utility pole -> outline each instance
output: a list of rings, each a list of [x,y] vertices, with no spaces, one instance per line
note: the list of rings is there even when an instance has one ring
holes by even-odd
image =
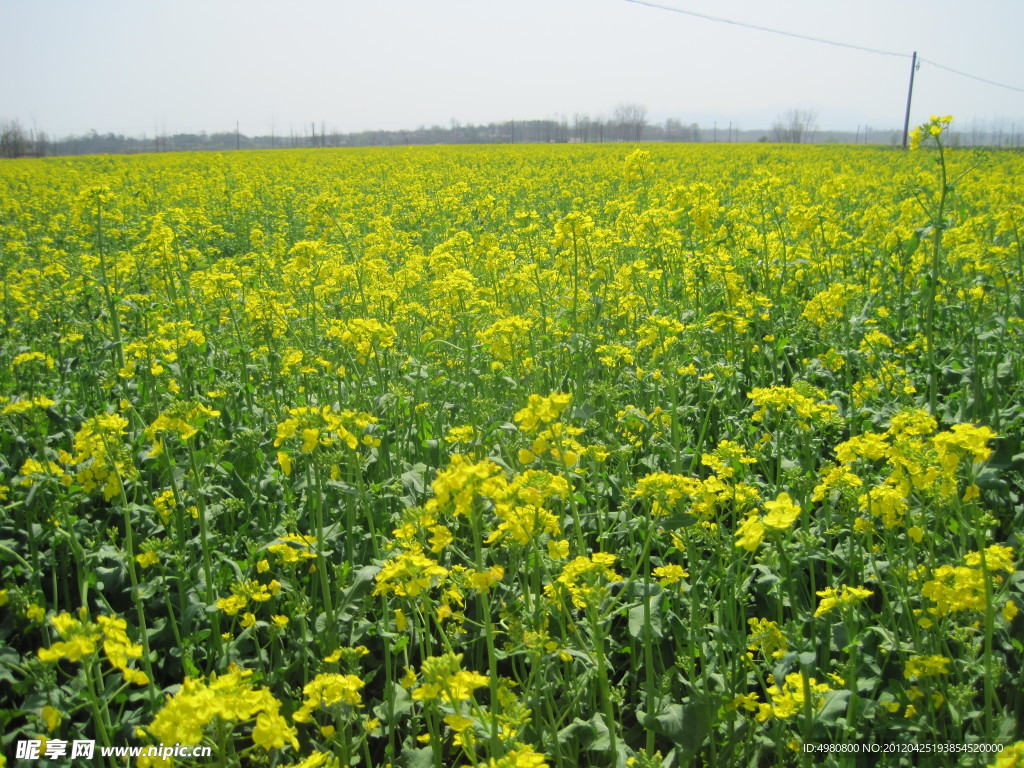
[[[236,150],[240,150],[240,140],[239,125],[238,121],[236,121]]]
[[[915,71],[918,69],[917,54],[916,50],[913,53],[906,108],[903,132],[903,139],[902,143],[903,149],[907,149],[908,145],[908,137],[911,105]]]

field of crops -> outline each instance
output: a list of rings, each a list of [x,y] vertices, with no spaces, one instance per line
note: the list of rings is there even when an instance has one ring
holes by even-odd
[[[211,746],[211,758],[172,757],[174,765],[481,767],[863,765],[1024,765],[1024,547],[1024,351],[1024,155],[942,150],[942,121],[932,121],[917,150],[751,145],[596,145],[281,151],[12,161],[0,165],[0,301],[0,728],[9,765],[19,741],[37,740],[41,760],[80,739],[103,745]]]

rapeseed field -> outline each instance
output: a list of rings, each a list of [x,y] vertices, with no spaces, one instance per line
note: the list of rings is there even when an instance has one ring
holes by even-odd
[[[1024,574],[1022,570],[1024,383],[1024,156],[943,147],[944,117],[917,130],[912,152],[840,146],[628,145],[448,147],[187,154],[10,161],[0,167],[3,332],[0,338],[0,688],[3,753],[13,766],[17,744],[34,740],[42,757],[80,739],[115,745],[210,746],[212,757],[140,757],[139,765],[478,767],[856,765],[1024,765]]]

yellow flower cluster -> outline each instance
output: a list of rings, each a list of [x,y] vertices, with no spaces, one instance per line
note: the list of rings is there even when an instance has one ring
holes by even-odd
[[[514,419],[524,433],[531,434],[535,432],[543,425],[549,424],[559,419],[571,401],[571,394],[563,393],[553,393],[546,397],[536,394],[531,394],[528,399],[527,405],[515,414]]]
[[[303,687],[305,700],[300,708],[293,714],[294,722],[309,722],[314,709],[325,709],[339,703],[351,707],[359,707],[362,702],[360,691],[366,684],[358,677],[351,674],[321,673]]]
[[[35,409],[46,409],[51,407],[57,403],[54,400],[46,396],[40,395],[32,397],[24,397],[22,398],[10,397],[0,412],[2,415],[23,414],[31,411]]]
[[[863,294],[863,287],[854,284],[835,283],[828,288],[818,293],[805,304],[802,317],[822,329],[843,319],[848,305]]]
[[[910,141],[910,149],[914,150],[918,149],[923,141],[930,137],[939,137],[946,130],[953,119],[953,115],[941,116],[934,115],[929,117],[929,121],[918,126],[911,130],[909,135]]]
[[[544,590],[546,595],[551,598],[558,596],[562,591],[567,592],[576,608],[597,607],[607,595],[607,584],[622,581],[622,577],[613,567],[617,559],[615,555],[610,553],[595,553],[591,556],[578,556],[564,565],[562,572],[555,581],[545,585]]]
[[[763,503],[766,513],[762,516],[755,512],[749,515],[738,525],[735,536],[737,540],[735,545],[751,552],[755,551],[761,544],[766,534],[772,531],[781,531],[790,528],[799,517],[802,511],[801,507],[793,501],[788,493],[782,491],[774,501],[767,501]]]
[[[674,564],[655,567],[652,572],[654,576],[662,586],[678,583],[689,576],[689,573],[681,566]]]
[[[760,651],[765,658],[776,659],[782,658],[788,650],[788,643],[782,631],[776,622],[766,619],[751,618],[747,621],[750,629],[747,639],[747,649],[754,652]]]
[[[151,723],[141,730],[164,744],[200,745],[205,737],[204,727],[216,722],[226,726],[246,724],[252,725],[251,741],[265,751],[290,745],[294,749],[298,748],[297,732],[280,713],[281,702],[266,688],[254,688],[250,679],[253,672],[236,668],[222,675],[212,675],[208,678],[186,678],[178,692],[168,698]]]
[[[286,409],[289,417],[277,425],[274,447],[278,448],[298,437],[300,454],[310,454],[319,447],[330,448],[339,444],[354,452],[360,447],[375,448],[380,445],[380,439],[373,434],[372,428],[378,420],[368,413],[349,410],[338,410],[330,406],[314,407],[305,406]],[[285,451],[277,451],[277,459],[285,475],[291,475],[293,464],[292,455]]]
[[[75,478],[87,494],[101,486],[105,500],[109,501],[121,493],[122,479],[133,476],[136,472],[128,448],[124,443],[128,420],[116,413],[97,415],[85,421],[74,437],[74,455],[63,453],[61,458],[64,463],[76,467]]]
[[[97,652],[97,643],[101,643],[105,655],[111,666],[120,671],[128,684],[145,685],[149,683],[148,675],[129,666],[129,660],[142,657],[142,646],[131,642],[126,633],[127,621],[118,617],[98,616],[95,623],[74,618],[67,612],[51,617],[51,622],[63,639],[46,648],[40,648],[37,653],[39,659],[44,662],[55,662],[65,658],[76,663]]]
[[[58,463],[51,461],[40,461],[34,458],[28,458],[22,464],[19,473],[21,479],[16,482],[22,486],[32,486],[42,478],[54,478],[66,486],[73,481],[73,477],[65,474],[64,470]]]
[[[654,408],[651,412],[647,413],[632,404],[616,412],[616,433],[624,439],[635,448],[643,448],[662,436],[666,428],[671,428],[671,417],[659,407]]]
[[[279,557],[282,563],[291,564],[302,562],[316,557],[315,553],[310,549],[316,545],[316,537],[298,534],[286,534],[277,538],[277,542],[267,546],[267,550]]]
[[[873,469],[878,462],[885,461],[889,471],[880,482],[857,496],[857,503],[861,511],[880,520],[886,529],[902,526],[915,494],[922,494],[926,498],[949,500],[958,492],[961,467],[972,468],[988,459],[991,453],[988,443],[997,435],[987,427],[963,423],[954,425],[950,430],[938,432],[935,419],[921,410],[911,409],[894,414],[885,433],[866,433],[851,438],[835,446],[835,454],[839,464],[825,471],[821,482],[815,489],[813,499],[818,502],[834,491],[845,491],[862,486],[863,482],[857,472],[866,466]],[[978,493],[974,484],[968,486],[965,501]]]
[[[796,415],[798,426],[803,430],[809,430],[815,424],[826,426],[841,423],[836,404],[824,402],[825,392],[801,383],[792,387],[778,386],[763,388],[754,388],[747,396],[758,407],[752,417],[755,422],[762,422],[769,411],[780,414],[792,412]]]
[[[11,362],[12,368],[17,369],[29,365],[34,362],[40,362],[47,370],[52,370],[55,365],[55,361],[53,357],[47,354],[37,351],[31,351],[20,353],[15,356]]]
[[[545,754],[536,752],[529,745],[519,745],[500,758],[491,758],[484,762],[477,763],[473,766],[464,766],[460,768],[548,768]]]
[[[365,365],[371,360],[377,359],[382,350],[393,348],[398,334],[394,327],[373,318],[354,318],[345,322],[333,321],[325,332],[328,338],[337,340],[350,349],[358,365]]]
[[[416,597],[426,590],[439,586],[448,575],[448,569],[440,565],[435,561],[418,551],[412,550],[399,553],[387,561],[375,577],[376,583],[373,594],[380,595],[393,594],[400,597]]]
[[[155,444],[151,455],[159,455],[163,450],[163,434],[177,434],[182,441],[187,441],[197,434],[207,420],[221,416],[219,411],[210,408],[200,403],[192,402],[177,402],[170,408],[161,413],[153,423],[146,429],[146,437]]]
[[[500,522],[487,536],[485,544],[493,544],[509,539],[522,548],[531,543],[541,544],[545,534],[553,539],[561,534],[561,525],[556,514],[546,507],[552,500],[563,500],[568,498],[570,488],[567,479],[543,470],[529,469],[505,483],[498,481],[489,484],[485,489],[489,499],[494,502],[495,515]]]
[[[703,488],[703,484],[699,479],[663,472],[650,473],[639,479],[633,492],[633,497],[650,501],[653,515],[666,515],[679,509],[679,505],[682,500],[698,496]]]
[[[990,768],[1024,768],[1024,741],[1017,741],[999,753],[994,762],[990,764]]]
[[[507,363],[514,362],[525,363],[528,357],[527,352],[530,331],[533,326],[533,321],[519,316],[509,316],[495,321],[492,325],[476,334],[478,341],[488,348],[497,363]]]
[[[814,614],[815,618],[821,617],[836,608],[842,608],[862,602],[874,594],[872,590],[862,587],[843,586],[838,589],[830,587],[816,593],[821,599]]]
[[[908,659],[904,667],[904,675],[907,679],[949,674],[950,658],[940,655],[932,655],[924,656],[916,655]]]
[[[954,612],[984,610],[986,605],[986,578],[997,584],[1003,579],[997,572],[1013,573],[1015,569],[1013,548],[1003,545],[992,545],[984,550],[984,567],[982,567],[982,552],[972,551],[964,556],[964,566],[941,565],[932,572],[932,577],[922,585],[921,594],[934,603],[927,611],[934,616],[941,617]]]
[[[431,485],[435,496],[427,502],[426,509],[432,512],[451,508],[454,516],[471,514],[474,503],[479,496],[494,498],[502,494],[506,485],[502,467],[489,459],[473,462],[463,454],[453,454],[447,468],[439,472]]]
[[[246,607],[250,602],[263,603],[270,600],[281,592],[282,586],[278,580],[274,579],[268,584],[263,584],[255,580],[240,581],[231,585],[232,594],[228,597],[218,599],[215,606],[228,615],[233,616]]]
[[[760,703],[755,718],[761,723],[771,718],[786,719],[803,713],[806,700],[805,682],[803,677],[799,672],[786,675],[784,683],[780,685],[775,682],[773,676],[769,676],[770,687],[766,690],[772,703]],[[806,687],[810,694],[812,711],[816,711],[820,708],[826,693],[831,690],[827,683],[820,683],[812,677],[806,680]]]
[[[455,707],[459,702],[470,700],[475,690],[489,684],[488,676],[461,668],[463,654],[448,653],[441,656],[424,659],[421,666],[418,686],[412,692],[412,699],[418,701],[436,701]]]
[[[735,442],[728,440],[722,440],[710,454],[704,453],[701,457],[701,464],[710,468],[712,472],[722,479],[728,479],[743,471],[743,466],[754,464],[757,460],[748,454],[744,447]]]

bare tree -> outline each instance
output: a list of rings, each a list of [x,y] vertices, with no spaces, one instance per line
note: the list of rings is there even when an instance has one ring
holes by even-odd
[[[695,122],[688,125],[682,123],[681,120],[674,118],[667,118],[664,127],[664,140],[672,142],[697,142],[701,140],[700,127]]]
[[[811,110],[791,109],[779,117],[773,125],[773,133],[776,141],[790,143],[805,143],[811,141],[817,126],[817,115],[815,111]]]
[[[628,104],[624,103],[617,106],[613,113],[613,120],[619,133],[619,139],[627,141],[639,141],[646,125],[646,118],[647,112],[646,107],[634,103]]]
[[[15,158],[24,156],[30,148],[30,139],[17,119],[0,124],[0,157]]]

